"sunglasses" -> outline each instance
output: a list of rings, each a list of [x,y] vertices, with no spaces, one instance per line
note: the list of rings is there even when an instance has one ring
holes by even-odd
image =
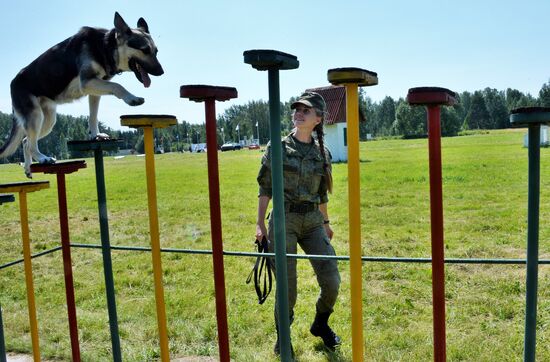
[[[314,109],[312,108],[296,108],[293,110],[293,114],[300,113],[302,113],[304,115],[308,115],[314,113]]]

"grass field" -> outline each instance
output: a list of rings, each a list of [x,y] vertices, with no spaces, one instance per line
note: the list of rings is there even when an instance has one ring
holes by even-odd
[[[524,129],[442,139],[446,257],[481,258],[525,258],[527,185],[527,151],[522,146]],[[365,256],[430,257],[427,139],[375,141],[361,144],[362,250]],[[523,347],[525,276],[524,266],[446,265],[447,351],[449,361],[516,361],[522,359]],[[365,263],[363,269],[363,297],[365,361],[427,361],[432,359],[431,274],[428,264]],[[171,355],[176,356],[217,356],[215,308],[211,256],[163,253],[163,266]],[[210,249],[206,154],[160,154],[156,159],[161,239],[162,247]],[[159,355],[151,261],[149,252],[112,251],[123,359],[130,361],[156,360]],[[231,355],[235,361],[276,361],[272,351],[275,335],[273,320],[274,293],[263,306],[258,305],[253,287],[244,282],[253,262],[251,258],[226,256],[225,265]],[[244,150],[219,154],[224,244],[226,250],[252,251],[257,198],[256,178],[261,152]],[[111,239],[113,245],[149,246],[144,158],[128,157],[118,160],[108,157],[105,163]],[[84,361],[107,361],[111,359],[101,251],[73,248],[73,267],[81,349]],[[325,353],[319,340],[308,334],[318,290],[312,269],[307,261],[298,262],[299,292],[292,337],[299,361],[351,361],[349,263],[339,262],[342,279],[341,295],[330,323],[344,341],[339,353]],[[42,356],[52,360],[69,360],[70,352],[60,251],[33,261]],[[22,265],[0,270],[0,295],[8,351],[31,352],[23,269]],[[71,242],[100,244],[93,160],[88,158],[88,168],[68,177]],[[50,180],[52,189],[29,195],[30,224],[33,253],[59,245],[59,227],[54,176],[35,175],[36,180]],[[347,176],[346,164],[334,165],[335,191],[328,206],[335,235],[333,243],[338,255],[348,255]],[[0,264],[22,257],[17,203],[0,206]],[[550,265],[539,269],[539,288],[537,360],[550,360]],[[550,258],[550,192],[550,149],[542,149],[540,257]],[[23,181],[23,170],[18,165],[1,165],[0,182]]]

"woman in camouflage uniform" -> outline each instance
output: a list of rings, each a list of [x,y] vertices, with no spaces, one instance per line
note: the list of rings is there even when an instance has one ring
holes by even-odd
[[[286,234],[286,250],[288,254],[296,254],[298,243],[306,254],[323,255],[335,255],[334,249],[330,243],[333,233],[330,225],[327,206],[328,200],[328,192],[332,192],[331,158],[328,149],[324,146],[323,127],[326,105],[324,100],[318,93],[308,92],[302,94],[296,102],[292,103],[294,131],[282,140],[284,191]],[[340,339],[328,325],[328,320],[337,299],[340,282],[336,259],[329,260],[310,260],[321,290],[316,305],[316,317],[309,331],[315,336],[321,337],[325,345],[332,350],[341,343]],[[260,241],[264,236],[268,236],[270,253],[274,251],[273,226],[273,218],[269,217],[269,232],[266,228],[265,223],[266,210],[272,196],[271,175],[271,149],[268,143],[257,180],[259,184],[259,198],[256,237]],[[292,324],[297,293],[296,259],[290,257],[287,261],[288,277],[288,298],[290,320]],[[275,322],[278,327],[278,309],[276,304],[275,309]],[[274,353],[279,353],[278,335]],[[316,140],[311,136],[315,130]]]

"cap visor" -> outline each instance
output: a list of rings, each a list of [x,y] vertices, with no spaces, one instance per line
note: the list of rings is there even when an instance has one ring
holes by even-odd
[[[305,100],[298,100],[291,104],[291,109],[295,109],[299,103],[300,104],[301,104],[311,108],[313,108],[313,106],[309,101]]]

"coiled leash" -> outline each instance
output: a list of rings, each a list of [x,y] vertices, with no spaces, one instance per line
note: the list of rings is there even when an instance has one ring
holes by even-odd
[[[258,256],[253,268],[246,279],[246,283],[249,284],[254,276],[254,285],[258,298],[259,304],[263,304],[272,290],[272,268],[271,263],[266,256]],[[268,253],[268,239],[264,236],[261,241],[255,239],[256,248],[258,253]],[[263,280],[263,291],[262,288],[262,278]]]

